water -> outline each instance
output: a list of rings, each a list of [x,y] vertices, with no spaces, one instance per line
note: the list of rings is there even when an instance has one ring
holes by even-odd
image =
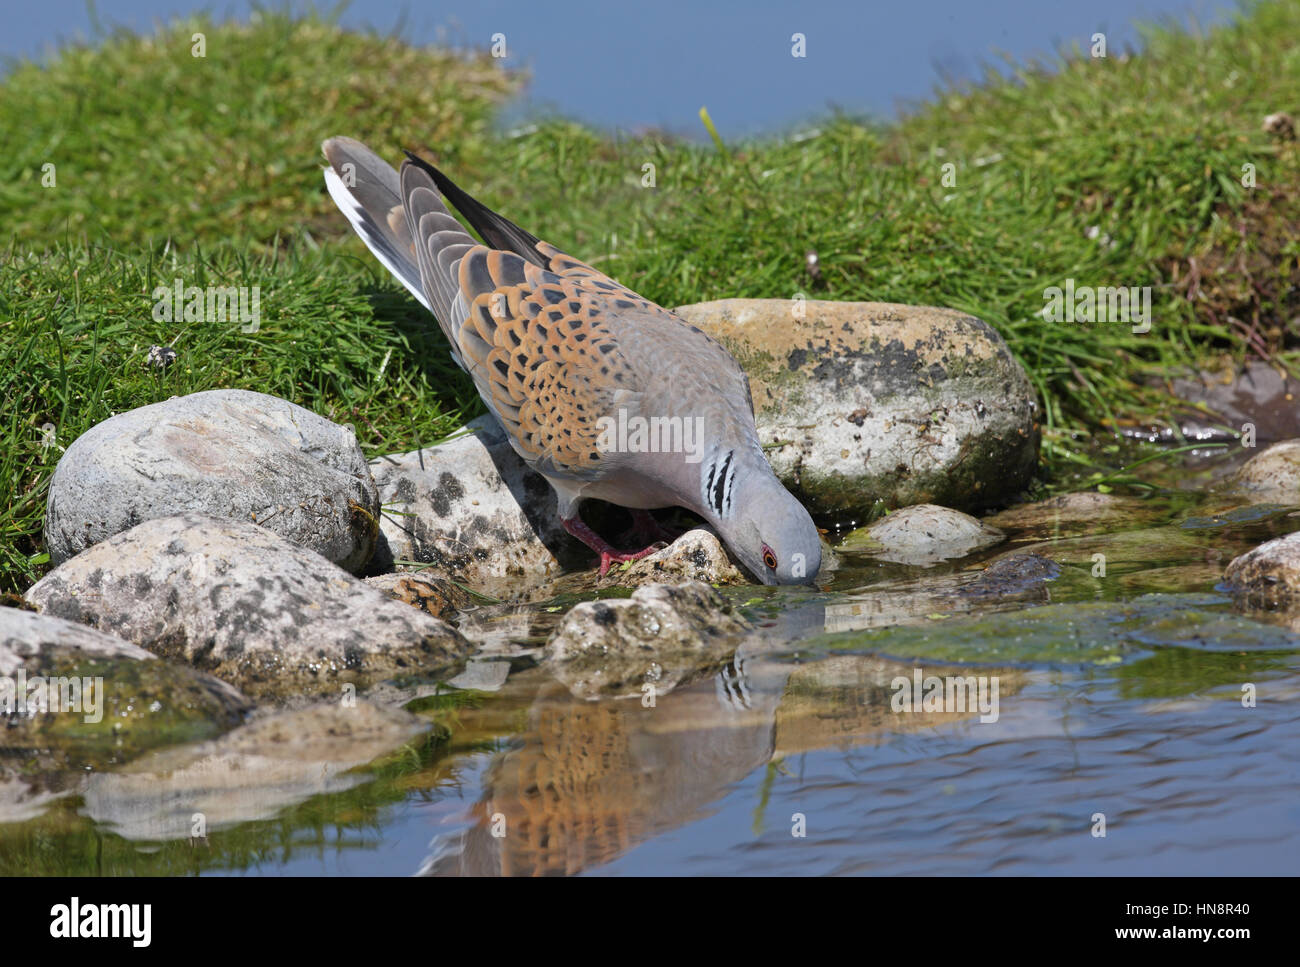
[[[510,675],[496,692],[403,686],[429,730],[409,742],[381,740],[271,765],[261,752],[246,750],[236,773],[188,764],[182,748],[166,769],[44,776],[49,800],[23,799],[27,818],[0,824],[0,873],[405,875],[666,874],[1294,874],[1300,867],[1300,637],[1282,618],[1240,615],[1218,585],[1226,561],[1268,538],[1300,529],[1293,507],[1243,507],[1164,489],[1151,498],[1121,501],[1112,511],[1038,522],[1003,519],[1012,541],[972,558],[924,570],[846,556],[828,592],[737,590],[759,628],[726,661],[655,702],[579,700],[535,662],[536,647],[560,616],[539,606],[511,619],[517,646],[497,653]],[[974,711],[894,711],[894,678],[925,674],[998,679],[997,720]],[[1053,554],[1058,563],[990,588],[983,563],[1018,548]],[[196,808],[213,824],[203,839],[176,830]],[[1243,707],[1243,684],[1255,687],[1255,707]],[[0,799],[0,815],[19,816],[19,807]],[[1096,553],[1107,554],[1105,576],[1096,576]]]

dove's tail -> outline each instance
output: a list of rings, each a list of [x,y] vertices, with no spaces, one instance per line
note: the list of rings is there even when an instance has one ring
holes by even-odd
[[[417,259],[403,212],[398,172],[360,142],[344,137],[336,137],[323,142],[322,149],[331,167],[324,170],[325,182],[331,198],[375,256],[425,307],[434,310],[422,289]]]
[[[456,353],[456,334],[468,313],[456,281],[459,257],[477,243],[447,210],[444,201],[426,174],[406,163],[401,174],[363,144],[347,137],[335,137],[323,142],[322,149],[330,165],[323,173],[330,196],[377,259],[435,316]],[[425,241],[419,252],[414,241],[418,234]]]

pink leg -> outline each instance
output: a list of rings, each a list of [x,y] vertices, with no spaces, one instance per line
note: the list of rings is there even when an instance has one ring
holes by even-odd
[[[612,563],[637,560],[647,556],[659,549],[657,545],[652,545],[636,552],[619,552],[601,538],[581,518],[579,514],[571,518],[561,520],[565,530],[600,555],[600,576],[604,578]]]

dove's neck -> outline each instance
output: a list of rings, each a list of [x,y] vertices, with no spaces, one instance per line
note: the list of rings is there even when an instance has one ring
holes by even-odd
[[[717,527],[732,519],[743,509],[748,494],[770,481],[779,485],[767,461],[757,443],[730,448],[721,448],[711,453],[700,463],[697,498],[699,502],[695,510]]]

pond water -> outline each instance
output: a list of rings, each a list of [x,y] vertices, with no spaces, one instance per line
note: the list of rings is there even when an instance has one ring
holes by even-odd
[[[553,605],[489,609],[479,618],[502,626],[499,646],[474,667],[481,690],[428,682],[394,683],[382,699],[405,702],[428,726],[415,737],[354,736],[339,749],[274,763],[253,747],[227,759],[184,755],[98,771],[28,777],[33,789],[0,800],[0,873],[255,875],[822,874],[1295,874],[1300,864],[1300,621],[1238,613],[1218,583],[1227,560],[1265,540],[1300,528],[1300,510],[1274,505],[1245,507],[1171,488],[1105,510],[999,517],[1010,541],[973,557],[923,569],[846,553],[828,588],[817,591],[744,588],[728,592],[757,626],[732,653],[655,700],[580,700],[536,661],[537,647],[560,617]],[[1016,549],[1039,554],[1009,571],[981,572]],[[198,808],[209,826],[195,838],[187,820]],[[927,678],[959,689],[940,702]]]

